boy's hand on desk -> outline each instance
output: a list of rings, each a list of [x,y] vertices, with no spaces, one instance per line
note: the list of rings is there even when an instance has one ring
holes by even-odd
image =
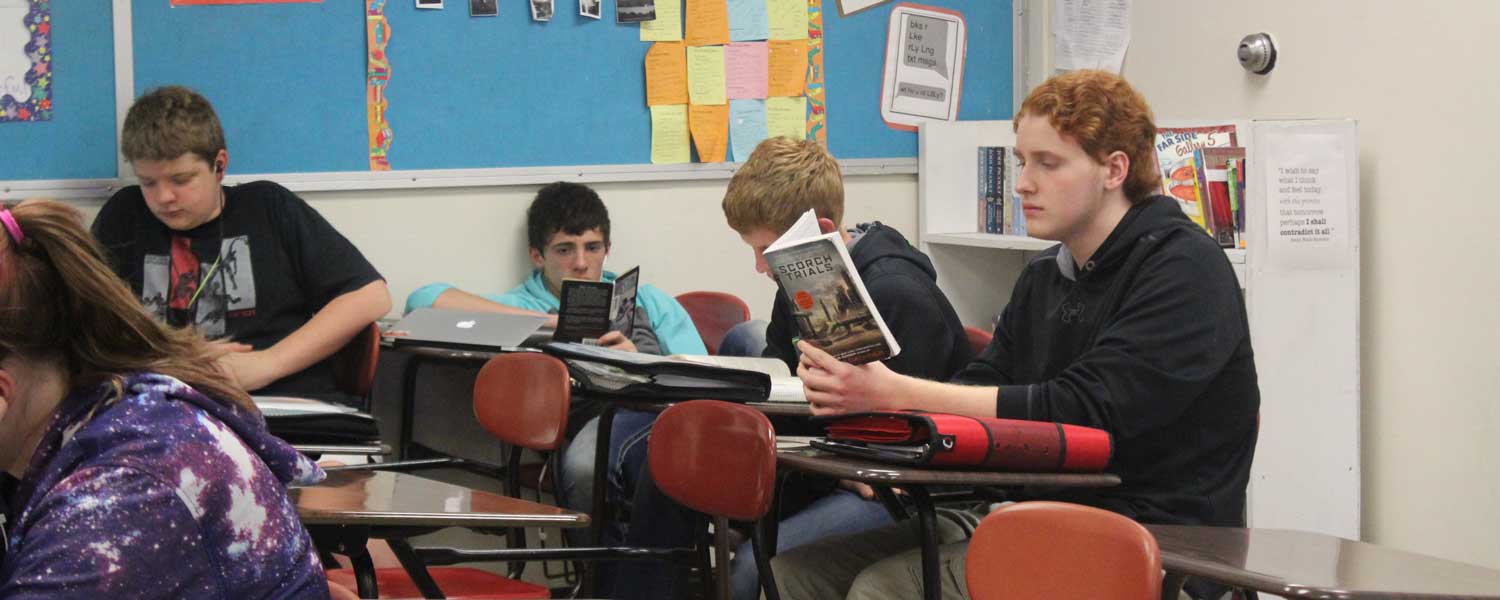
[[[897,376],[879,361],[856,366],[840,361],[809,342],[799,340],[797,347],[801,355],[797,371],[805,389],[805,394],[814,415],[825,415],[884,410],[886,406],[880,392],[890,389],[889,380]]]
[[[637,348],[628,338],[618,331],[610,331],[599,338],[598,342],[600,346],[606,347],[612,349],[630,352],[636,352]]]
[[[220,368],[245,390],[251,392],[261,389],[279,378],[273,360],[267,351],[240,351],[227,353],[217,359]]]

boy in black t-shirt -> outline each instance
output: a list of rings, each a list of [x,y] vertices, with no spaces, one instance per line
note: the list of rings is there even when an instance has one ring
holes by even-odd
[[[222,184],[229,158],[222,129],[210,103],[196,92],[176,86],[153,89],[138,99],[128,112],[121,135],[122,151],[141,183],[121,189],[100,209],[92,228],[117,274],[127,282],[149,310],[172,325],[196,327],[208,337],[220,339],[221,365],[247,390],[265,394],[336,395],[331,369],[325,360],[363,328],[391,309],[386,283],[359,251],[304,201],[278,184],[262,181],[227,187]]]

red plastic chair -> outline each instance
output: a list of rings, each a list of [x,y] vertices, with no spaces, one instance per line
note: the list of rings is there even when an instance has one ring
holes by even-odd
[[[550,454],[552,471],[556,468],[556,452],[564,442],[570,401],[570,380],[566,365],[556,358],[537,353],[507,353],[491,358],[480,370],[474,383],[473,402],[475,415],[480,425],[499,440],[512,446],[504,479],[505,495],[519,497],[520,447]],[[427,570],[447,598],[479,599],[530,599],[551,597],[549,588],[518,580],[525,564],[518,560],[510,563],[508,576],[466,567],[432,567]],[[420,597],[422,593],[403,568],[376,568],[376,580],[381,598]],[[353,587],[356,577],[351,569],[328,570],[329,581]],[[509,532],[510,548],[525,549],[525,532],[518,529]]]
[[[362,399],[367,399],[372,388],[378,363],[380,344],[380,332],[377,323],[370,323],[331,357],[335,383],[339,390]]]
[[[1155,538],[1140,524],[1122,515],[1091,507],[1055,502],[1026,502],[1002,507],[984,518],[969,543],[966,561],[966,583],[972,600],[1033,600],[1061,598],[1088,598],[1096,600],[1154,600],[1160,597],[1162,579],[1160,554]]]
[[[976,355],[983,351],[989,344],[993,337],[992,333],[976,327],[970,326],[965,326],[964,329],[966,336],[973,351]]]
[[[716,354],[725,335],[734,325],[750,320],[750,310],[745,302],[732,294],[709,291],[697,291],[680,294],[676,299],[688,313],[709,353]]]
[[[715,518],[716,555],[718,597],[727,598],[729,588],[727,531],[728,520],[757,522],[768,513],[775,488],[776,454],[774,429],[765,414],[742,405],[710,400],[696,400],[675,405],[662,412],[655,423],[648,445],[649,466],[657,484],[664,493],[687,507]],[[771,600],[779,599],[759,526],[753,527],[752,546],[765,596]]]

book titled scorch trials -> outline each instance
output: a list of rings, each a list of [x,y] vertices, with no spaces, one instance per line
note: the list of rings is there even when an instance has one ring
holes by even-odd
[[[900,349],[872,301],[838,232],[821,234],[815,213],[809,210],[763,254],[781,291],[791,303],[794,319],[802,339],[816,345],[845,363],[860,364],[896,356]]]

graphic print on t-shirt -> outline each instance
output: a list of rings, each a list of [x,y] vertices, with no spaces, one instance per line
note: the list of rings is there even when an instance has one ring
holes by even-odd
[[[210,273],[214,263],[198,258],[184,239],[174,236],[170,256],[148,254],[144,257],[142,299],[146,309],[170,324],[179,325],[194,324],[205,337],[216,338],[226,334],[226,314],[249,311],[252,315],[256,305],[254,279],[248,235],[222,239],[220,250],[221,261],[216,270]],[[199,285],[205,288],[201,293],[196,292]],[[200,279],[208,274],[206,282]]]

